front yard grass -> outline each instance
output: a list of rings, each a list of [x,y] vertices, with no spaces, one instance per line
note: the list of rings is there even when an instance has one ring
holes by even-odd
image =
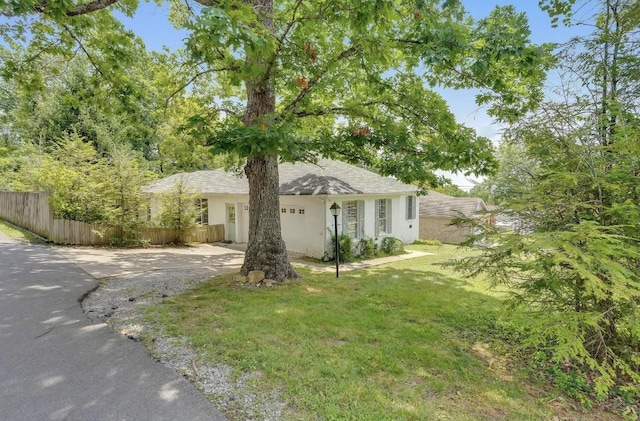
[[[370,269],[342,273],[338,280],[335,275],[298,268],[304,280],[273,288],[246,288],[233,283],[233,276],[217,277],[183,296],[171,298],[149,310],[149,318],[165,325],[168,333],[185,337],[209,359],[231,365],[238,373],[258,372],[253,386],[263,391],[276,390],[288,403],[285,419],[354,420],[496,420],[589,419],[614,419],[611,414],[583,413],[549,389],[529,381],[524,370],[517,369],[517,363],[495,353],[491,338],[502,310],[499,296],[488,293],[484,282],[465,280],[451,271],[440,267],[439,263],[464,252],[452,246],[418,245],[411,248],[436,253],[431,256],[396,262]],[[521,315],[514,313],[507,316],[515,324]]]
[[[5,234],[11,238],[16,240],[23,241],[31,243],[43,243],[42,239],[27,231],[21,229],[5,221],[0,219],[0,232]]]

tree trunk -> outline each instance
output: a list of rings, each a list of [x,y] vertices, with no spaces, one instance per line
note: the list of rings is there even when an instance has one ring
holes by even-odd
[[[278,158],[274,155],[249,157],[245,168],[245,172],[249,181],[250,196],[249,201],[249,242],[241,272],[244,276],[253,270],[261,270],[265,272],[266,278],[281,281],[288,278],[297,278],[298,276],[289,263],[286,247],[281,235],[279,200]]]
[[[265,272],[266,278],[281,281],[298,276],[291,266],[289,261],[285,243],[282,238],[281,231],[279,199],[279,188],[278,157],[270,154],[248,157],[245,172],[249,185],[249,233],[248,246],[241,272],[244,276],[253,270],[261,270]],[[246,82],[247,105],[243,120],[244,124],[249,125],[261,124],[261,117],[273,115],[276,107],[275,96],[271,82],[268,77],[261,78],[259,75],[256,79]],[[248,0],[247,3],[251,4],[257,11],[263,25],[273,31],[273,0]],[[247,55],[247,61],[255,64],[257,61]]]

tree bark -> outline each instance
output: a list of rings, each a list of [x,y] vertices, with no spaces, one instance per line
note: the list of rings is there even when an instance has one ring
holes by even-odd
[[[285,243],[282,238],[281,233],[279,202],[279,191],[278,158],[272,154],[267,156],[256,156],[248,158],[245,173],[249,181],[249,242],[241,272],[244,276],[253,270],[263,270],[267,279],[282,281],[288,278],[297,278],[298,276],[291,266],[288,257]]]
[[[249,185],[249,234],[248,245],[241,274],[246,275],[253,270],[263,270],[266,277],[280,282],[288,278],[298,278],[289,261],[285,243],[282,238],[280,218],[278,156],[268,154],[248,157],[245,172]],[[260,124],[261,117],[272,115],[276,109],[275,95],[271,81],[267,78],[258,77],[245,83],[247,95],[247,105],[243,120],[244,125],[253,125]],[[273,11],[273,0],[249,0],[248,3],[254,6],[264,26],[273,31],[272,15]],[[250,56],[246,61],[256,63]]]

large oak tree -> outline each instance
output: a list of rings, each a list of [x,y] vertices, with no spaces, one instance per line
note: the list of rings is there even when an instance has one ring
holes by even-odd
[[[457,123],[440,95],[427,87],[477,88],[476,103],[488,106],[490,114],[500,119],[511,119],[530,109],[540,97],[540,86],[549,62],[545,48],[530,45],[526,17],[510,7],[498,7],[486,18],[474,23],[457,0],[199,0],[171,2],[171,19],[175,26],[188,29],[179,89],[186,89],[202,77],[213,78],[213,94],[206,114],[200,113],[190,118],[191,131],[207,138],[213,150],[235,154],[242,159],[250,187],[249,242],[242,273],[259,268],[276,281],[296,275],[289,263],[281,235],[278,199],[278,161],[312,160],[318,155],[344,159],[405,181],[434,182],[433,170],[440,169],[485,174],[494,168],[490,142]],[[17,79],[23,84],[38,87],[37,69],[42,63],[43,53],[69,55],[79,52],[87,56],[104,81],[104,87],[120,95],[127,95],[127,72],[142,44],[118,21],[116,11],[132,16],[139,4],[134,0],[55,1],[33,0],[17,2],[0,0],[0,10],[7,19],[2,29],[9,43],[25,45],[30,53],[26,61],[5,61],[3,75]]]

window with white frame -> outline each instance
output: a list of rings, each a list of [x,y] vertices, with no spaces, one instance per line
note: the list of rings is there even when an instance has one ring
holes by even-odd
[[[196,214],[196,223],[203,225],[208,225],[208,199],[204,198],[199,198],[195,200]]]
[[[363,227],[364,201],[346,201],[342,203],[342,232],[347,234],[353,238],[361,238],[364,232]]]
[[[391,199],[379,199],[375,201],[376,213],[376,235],[385,234],[391,234]]]
[[[416,196],[407,196],[406,199],[406,219],[408,220],[412,220],[416,218]]]

